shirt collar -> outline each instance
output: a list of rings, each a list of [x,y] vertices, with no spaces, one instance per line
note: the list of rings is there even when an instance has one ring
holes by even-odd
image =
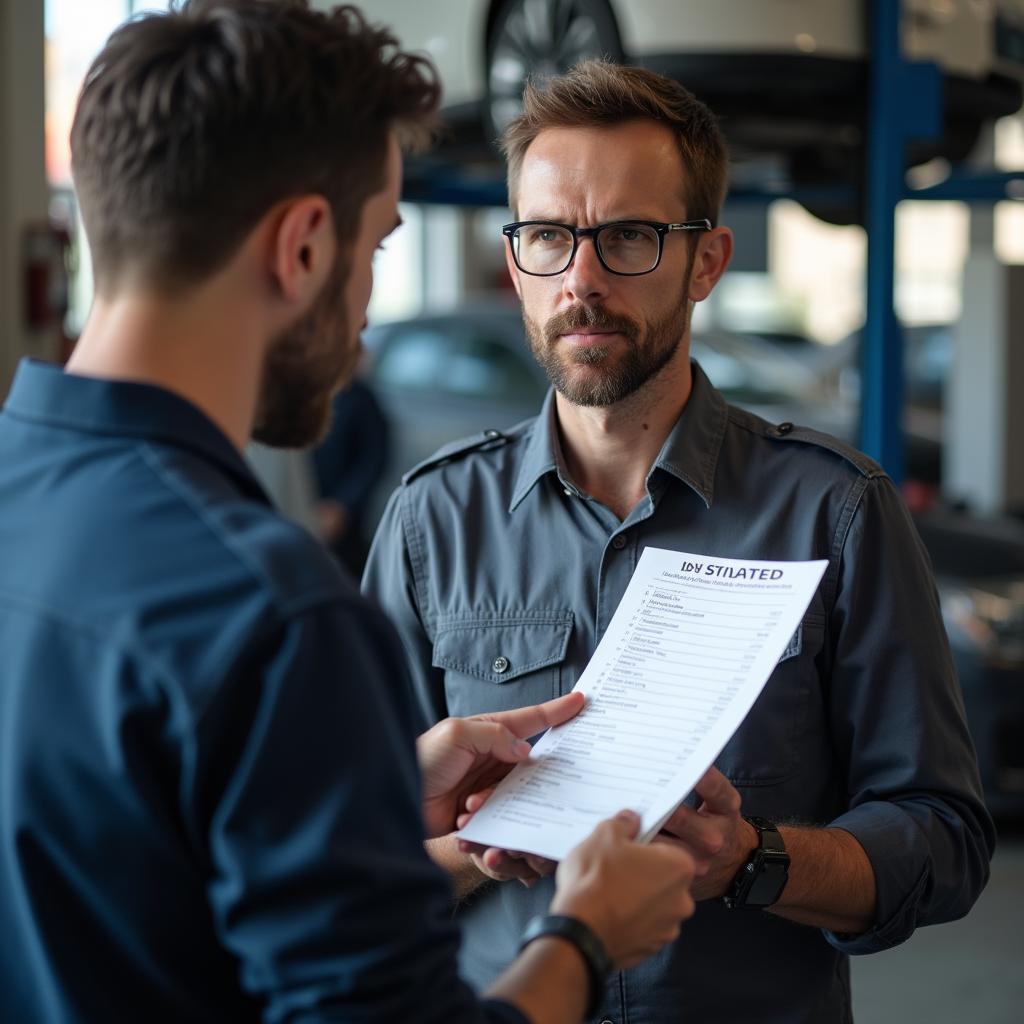
[[[19,365],[2,411],[18,418],[89,433],[155,441],[187,449],[216,464],[229,475],[247,496],[267,503],[265,493],[241,455],[219,428],[192,403],[166,389],[145,383],[88,377],[65,372],[61,367],[25,358]]]
[[[695,361],[691,361],[692,379],[691,392],[679,418],[666,439],[652,469],[660,469],[674,476],[695,491],[709,508],[712,504],[714,477],[728,418],[728,405]],[[561,455],[556,425],[555,392],[550,388],[538,417],[530,428],[517,474],[509,511],[514,512],[541,477],[552,471],[556,472],[563,486],[570,487]]]
[[[553,388],[548,391],[539,414],[530,428],[518,470],[509,510],[510,514],[518,507],[541,477],[552,471],[559,472],[559,466],[556,452],[560,452],[555,421],[555,392]]]
[[[692,382],[690,395],[677,421],[662,447],[654,466],[674,476],[695,491],[709,509],[713,501],[715,472],[728,420],[728,406],[721,394],[714,387],[697,362],[691,360]]]

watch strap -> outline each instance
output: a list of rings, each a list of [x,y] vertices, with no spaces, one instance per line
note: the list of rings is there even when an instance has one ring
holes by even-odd
[[[589,926],[579,919],[571,916],[551,914],[534,917],[528,924],[520,944],[520,952],[529,944],[539,938],[549,936],[560,937],[575,946],[586,966],[589,983],[589,993],[586,1014],[588,1018],[596,1015],[604,997],[606,980],[613,966],[603,942]]]
[[[746,816],[745,820],[754,827],[758,834],[758,849],[765,849],[780,852],[786,852],[785,845],[775,823],[765,818],[754,816]]]

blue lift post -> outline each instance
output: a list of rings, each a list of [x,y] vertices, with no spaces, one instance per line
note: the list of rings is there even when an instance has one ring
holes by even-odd
[[[901,50],[901,0],[870,0],[871,21],[865,191],[868,251],[866,320],[861,360],[861,448],[883,465],[893,479],[901,483],[904,469],[903,412],[903,334],[894,309],[895,252],[895,207],[901,199],[995,202],[1021,196],[1022,172],[984,172],[956,169],[943,181],[922,189],[908,189],[905,179],[905,148],[908,141],[938,139],[943,129],[943,91],[941,70],[933,63],[904,61]]]
[[[867,289],[866,320],[861,355],[861,448],[877,460],[897,483],[902,482],[904,469],[903,412],[903,357],[902,332],[894,308],[895,251],[895,207],[905,195],[905,146],[910,139],[936,139],[942,131],[942,77],[935,64],[906,62],[901,54],[901,0],[871,0],[871,17],[866,166]]]

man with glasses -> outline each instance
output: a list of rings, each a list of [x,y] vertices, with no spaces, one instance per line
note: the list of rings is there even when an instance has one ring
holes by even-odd
[[[741,559],[828,559],[824,580],[760,698],[716,763],[735,789],[711,774],[668,822],[660,841],[681,844],[699,858],[698,913],[682,939],[649,962],[610,980],[600,1021],[796,1022],[850,1020],[849,955],[889,948],[921,926],[966,914],[986,881],[993,837],[928,563],[897,491],[876,463],[836,440],[787,423],[775,425],[727,404],[689,354],[691,309],[710,294],[732,256],[732,234],[717,223],[727,176],[725,147],[712,114],[676,83],[646,71],[590,61],[524,96],[524,111],[503,137],[514,222],[504,228],[509,269],[521,302],[529,345],[554,386],[537,418],[504,433],[492,430],[448,447],[406,475],[378,531],[363,585],[395,619],[411,660],[419,705],[428,720],[519,707],[571,689],[599,641],[646,545]],[[512,958],[522,925],[550,894],[550,863],[510,851],[470,848],[447,836],[430,843],[432,855],[456,878],[465,938],[461,968],[482,987]]]

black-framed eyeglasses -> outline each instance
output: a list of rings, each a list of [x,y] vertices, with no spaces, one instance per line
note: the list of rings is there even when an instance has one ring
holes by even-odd
[[[660,263],[666,234],[675,231],[705,231],[713,229],[709,219],[698,219],[684,222],[670,223],[636,220],[611,222],[587,228],[549,221],[522,221],[503,225],[502,232],[509,240],[514,261],[522,272],[535,276],[553,276],[563,273],[573,261],[581,238],[592,237],[600,264],[610,273],[627,276],[637,276],[653,272]]]

